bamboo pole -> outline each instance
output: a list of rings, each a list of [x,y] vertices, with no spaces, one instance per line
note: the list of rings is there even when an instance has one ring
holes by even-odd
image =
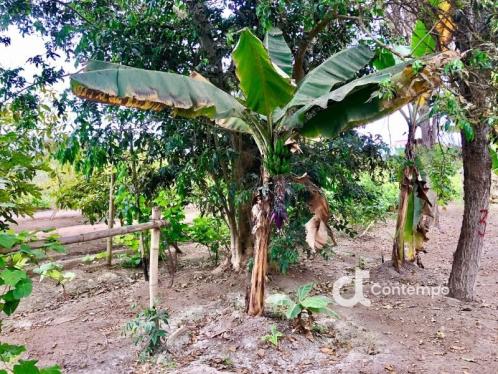
[[[58,238],[57,242],[63,245],[67,245],[95,240],[102,239],[114,236],[123,235],[136,232],[139,232],[155,228],[160,228],[169,225],[169,222],[162,220],[157,220],[154,222],[150,222],[133,225],[119,227],[110,229],[106,229],[97,231],[70,236]],[[32,249],[47,247],[47,240],[40,240],[25,244]],[[1,254],[7,254],[19,250],[18,246],[6,251],[0,251]]]
[[[108,219],[108,229],[112,229],[114,225],[114,192],[115,174],[113,170],[111,170],[110,180],[109,187],[109,201],[108,206],[109,204]],[[112,236],[107,238],[106,248],[106,252],[107,266],[112,266],[113,244]]]
[[[158,292],[158,267],[159,257],[160,235],[160,228],[152,228],[151,231],[151,244],[149,256],[149,285],[150,309],[154,308],[156,303]],[[160,219],[160,210],[157,206],[152,209],[152,214],[151,221],[155,222]]]

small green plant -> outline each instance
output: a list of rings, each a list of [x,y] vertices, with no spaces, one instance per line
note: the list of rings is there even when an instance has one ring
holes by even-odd
[[[164,310],[158,310],[155,308],[148,308],[138,313],[135,318],[127,323],[124,329],[124,334],[131,337],[135,345],[144,345],[138,357],[143,361],[155,354],[160,346],[162,341],[167,334],[163,327],[168,324],[169,314]]]
[[[314,286],[313,282],[299,287],[296,292],[296,300],[292,300],[287,294],[273,294],[266,299],[266,302],[274,307],[277,311],[281,311],[287,319],[292,321],[296,329],[303,333],[309,334],[311,333],[314,320],[313,314],[324,313],[339,319],[339,317],[335,312],[328,308],[328,306],[332,301],[324,295],[309,296]]]
[[[272,325],[270,330],[270,334],[268,334],[262,337],[262,340],[265,342],[271,343],[273,346],[278,347],[279,339],[280,338],[284,336],[277,328],[276,325]]]
[[[96,254],[92,255],[87,255],[82,258],[82,262],[86,264],[92,263],[93,261],[105,259],[106,257],[106,252],[104,251],[105,252],[100,252]]]
[[[56,282],[56,284],[62,286],[65,293],[65,284],[75,278],[75,274],[72,272],[63,272],[63,267],[61,264],[50,262],[40,266],[40,267],[34,270],[34,272],[40,275],[40,281],[46,278],[50,279]]]
[[[124,268],[137,268],[139,267],[141,263],[141,259],[140,254],[136,253],[132,255],[127,254],[125,253],[121,253],[118,258],[120,262],[120,265]]]

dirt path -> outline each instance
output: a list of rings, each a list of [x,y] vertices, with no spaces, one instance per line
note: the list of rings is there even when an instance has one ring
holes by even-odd
[[[47,283],[36,284],[32,297],[21,303],[18,313],[5,321],[3,334],[6,341],[26,344],[30,355],[45,364],[59,363],[67,373],[216,373],[220,372],[261,373],[498,373],[498,206],[494,206],[490,213],[486,242],[477,285],[478,302],[464,303],[443,296],[376,296],[369,290],[370,307],[359,305],[352,308],[334,307],[342,318],[337,321],[327,318],[319,318],[320,330],[312,341],[291,331],[288,322],[269,317],[247,318],[243,315],[246,274],[215,273],[205,250],[191,245],[183,247],[186,255],[180,258],[181,265],[172,289],[168,288],[169,278],[166,270],[162,270],[161,304],[167,307],[171,315],[171,331],[183,325],[188,334],[188,342],[172,354],[159,354],[159,364],[137,362],[137,352],[128,337],[122,336],[122,327],[136,313],[131,307],[147,305],[147,286],[138,270],[126,270],[117,266],[109,271],[99,264],[76,266],[76,279],[67,288],[68,299],[64,299],[60,290]],[[376,282],[380,284],[399,282],[409,285],[443,286],[449,275],[452,253],[456,247],[462,212],[461,205],[453,204],[441,215],[441,228],[433,230],[423,259],[426,269],[405,272],[400,276],[381,261],[382,255],[388,260],[393,232],[393,221],[376,225],[362,238],[353,240],[339,235],[335,256],[327,261],[317,257],[291,269],[289,276],[271,275],[267,291],[293,291],[297,286],[309,281],[316,282],[323,293],[330,293],[332,283],[341,276],[354,274],[354,268],[359,265],[371,272],[367,290]],[[274,323],[285,336],[277,351],[260,341]],[[65,227],[84,224],[79,216],[61,216],[46,226]],[[69,253],[95,252],[104,249],[104,241],[69,248]],[[34,221],[21,221],[20,228],[31,229],[45,225],[47,218],[38,218]]]

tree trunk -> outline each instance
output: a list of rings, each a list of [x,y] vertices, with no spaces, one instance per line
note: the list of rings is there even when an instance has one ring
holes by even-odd
[[[230,260],[233,270],[237,272],[240,270],[241,260],[242,252],[241,254],[241,249],[239,246],[239,232],[237,227],[236,216],[229,216],[228,219],[230,235],[230,253],[231,257]]]
[[[270,190],[270,177],[268,172],[263,166],[263,187],[260,192],[257,203],[253,206],[252,211],[254,226],[252,231],[255,237],[254,250],[254,262],[252,271],[250,292],[249,297],[248,314],[252,316],[259,316],[263,314],[264,308],[265,283],[267,270],[268,250],[271,232],[271,215],[273,194]]]
[[[270,203],[267,201],[263,201],[258,204],[260,208],[256,222],[254,253],[254,262],[251,279],[251,285],[249,301],[248,314],[252,316],[258,316],[262,315],[264,308],[265,280],[267,268],[267,263],[268,249],[271,231],[270,212]]]
[[[150,257],[149,284],[149,305],[151,309],[155,307],[157,301],[158,289],[158,267],[159,259],[160,237],[160,228],[155,228],[151,230],[150,251]],[[152,210],[151,222],[157,222],[160,218],[160,212],[159,208],[155,207]]]
[[[452,268],[448,284],[451,296],[461,300],[470,300],[474,299],[475,285],[485,235],[490,196],[491,176],[491,161],[488,149],[489,143],[488,135],[489,127],[484,123],[474,126],[475,138],[470,143],[462,132],[462,145],[464,176],[464,212],[459,240],[454,256]]]
[[[115,174],[112,169],[110,177],[109,190],[109,199],[108,206],[109,204],[108,217],[108,229],[112,229],[114,225],[114,192]],[[108,237],[106,245],[106,254],[107,266],[111,267],[112,263],[112,259],[113,241],[112,237]]]
[[[406,220],[406,216],[408,205],[408,199],[413,177],[413,167],[405,167],[403,174],[403,178],[400,184],[400,192],[398,212],[395,235],[395,239],[393,244],[392,257],[392,263],[396,270],[399,271],[403,264],[405,259],[404,250],[404,232]]]
[[[239,213],[237,217],[238,229],[238,246],[242,259],[253,255],[253,249],[254,243],[250,225],[251,219],[251,207],[250,203],[244,203],[239,208]]]

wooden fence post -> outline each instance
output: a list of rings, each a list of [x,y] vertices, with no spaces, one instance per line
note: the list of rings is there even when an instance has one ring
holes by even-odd
[[[108,222],[108,229],[112,229],[114,225],[114,191],[115,175],[114,170],[111,170],[110,180],[109,187],[109,199]],[[112,265],[113,245],[113,240],[112,236],[107,238],[106,254],[107,264],[109,267]]]
[[[151,229],[151,242],[149,266],[149,286],[150,308],[152,309],[155,305],[157,299],[158,291],[158,267],[159,257],[160,235],[160,227],[155,227]],[[160,210],[157,206],[152,209],[152,214],[151,221],[154,222],[160,220],[161,216]]]

